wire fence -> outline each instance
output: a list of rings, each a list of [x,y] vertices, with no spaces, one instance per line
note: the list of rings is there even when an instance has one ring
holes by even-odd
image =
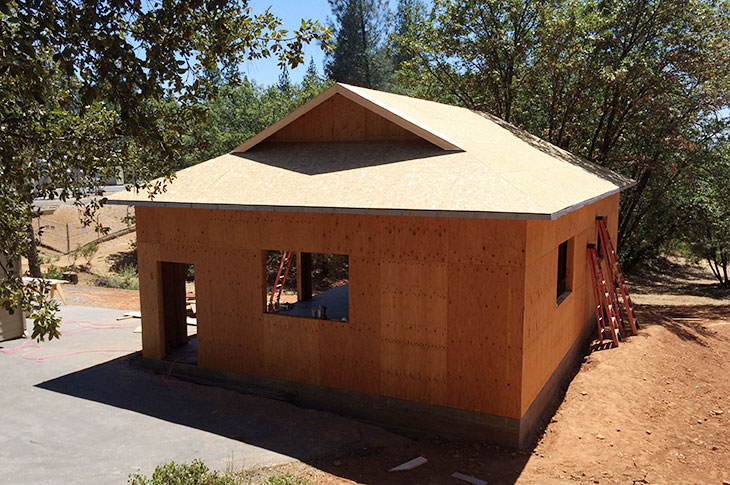
[[[133,215],[133,209],[125,206],[105,206],[97,212],[94,223],[87,226],[81,223],[81,214],[75,206],[60,206],[53,214],[41,216],[34,219],[33,225],[37,239],[41,245],[65,254],[76,248],[104,238],[105,234],[99,231],[99,227],[109,228],[108,234],[131,230],[135,226],[128,220],[123,220],[126,216]]]

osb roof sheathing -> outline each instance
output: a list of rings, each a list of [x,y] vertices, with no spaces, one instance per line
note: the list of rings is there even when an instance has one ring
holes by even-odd
[[[553,219],[631,186],[633,181],[554,146],[491,115],[462,108],[338,83],[267,129],[245,142],[230,153],[179,171],[166,192],[150,200],[146,193],[119,193],[110,197],[109,203],[231,209],[439,216],[448,217],[483,217],[525,219]],[[423,140],[333,142],[329,143],[266,143],[268,137],[337,94],[341,95],[419,136]]]

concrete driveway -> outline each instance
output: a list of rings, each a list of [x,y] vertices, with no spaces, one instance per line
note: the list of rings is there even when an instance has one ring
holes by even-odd
[[[38,351],[27,338],[0,342],[0,350],[8,351],[25,344],[13,353],[0,353],[0,483],[126,483],[130,473],[139,471],[149,475],[157,465],[172,461],[187,462],[200,457],[214,470],[238,469],[286,463],[295,460],[309,461],[351,448],[396,446],[409,440],[380,429],[328,413],[297,408],[287,403],[171,379],[130,365],[130,356],[141,348],[140,334],[132,333],[139,320],[116,321],[123,311],[90,307],[64,306],[61,311],[65,335],[58,341],[41,343]],[[112,329],[93,329],[89,326],[123,326]],[[90,352],[110,349],[116,352]]]

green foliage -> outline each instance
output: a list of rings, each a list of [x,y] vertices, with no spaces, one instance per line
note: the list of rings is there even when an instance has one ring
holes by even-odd
[[[622,197],[618,244],[626,268],[655,256],[664,243],[678,235],[693,193],[702,181],[697,177],[705,165],[715,139],[727,129],[727,108],[730,103],[730,71],[717,67],[730,65],[730,2],[697,0],[652,0],[644,2],[625,0],[562,0],[541,3],[535,0],[479,1],[435,0],[430,10],[412,9],[407,29],[395,34],[393,42],[412,56],[400,64],[398,79],[410,94],[490,112],[584,158],[632,177],[638,184]]]
[[[97,286],[112,288],[116,288],[132,290],[139,290],[139,279],[136,266],[131,265],[122,267],[118,272],[112,272],[95,276],[94,283]]]
[[[135,225],[136,223],[136,215],[133,213],[129,213],[120,219],[121,221],[129,226]]]
[[[206,113],[206,122],[191,125],[189,131],[183,138],[187,150],[179,159],[179,166],[186,167],[219,156],[230,151],[247,139],[256,134],[305,102],[309,100],[331,85],[331,81],[321,78],[312,60],[301,84],[292,83],[287,77],[281,80],[277,86],[264,87],[246,78],[240,85],[225,85],[220,87],[216,95],[200,105]]]
[[[398,0],[395,16],[395,24],[392,32],[388,39],[388,45],[392,59],[393,69],[395,72],[399,71],[404,64],[415,59],[420,54],[409,49],[409,42],[417,32],[419,28],[418,23],[424,16],[426,7],[420,0]]]
[[[329,0],[334,18],[334,49],[326,65],[326,74],[335,81],[382,90],[391,90],[393,86],[393,69],[392,60],[385,43],[389,21],[389,12],[385,0]]]
[[[263,485],[313,485],[311,482],[297,478],[290,474],[283,474],[285,475],[280,475],[269,477],[263,482]]]
[[[296,66],[303,61],[303,44],[330,39],[330,29],[305,19],[295,31],[282,30],[280,20],[269,9],[255,15],[245,2],[188,2],[176,0],[146,4],[144,9],[136,2],[99,3],[62,0],[41,3],[21,0],[0,3],[0,200],[2,255],[11,261],[27,255],[33,273],[38,270],[33,232],[29,230],[35,198],[73,200],[83,209],[85,223],[94,221],[94,212],[103,204],[102,183],[122,171],[130,182],[128,188],[147,191],[151,197],[163,191],[183,153],[192,145],[185,139],[191,128],[203,122],[206,112],[200,101],[214,96],[221,82],[239,83],[241,66],[246,60],[275,56],[282,66]],[[56,338],[60,321],[52,310],[55,304],[3,265],[0,269],[0,305],[7,310],[19,308],[30,313],[34,323],[34,336]]]
[[[721,285],[730,285],[730,275],[728,271],[730,260],[730,183],[730,141],[726,138],[717,141],[713,150],[709,150],[704,164],[697,175],[698,184],[691,192],[685,195],[688,202],[683,229],[683,242],[690,247],[694,255],[707,261],[713,273]]]
[[[129,483],[132,485],[234,485],[235,481],[231,478],[210,470],[202,461],[196,459],[190,464],[176,464],[174,461],[167,464],[158,466],[153,473],[151,478],[137,473],[129,475]]]
[[[59,268],[53,265],[49,266],[43,274],[43,278],[54,279],[63,279],[64,268]]]
[[[78,246],[74,251],[78,251],[79,256],[86,260],[87,266],[90,265],[93,258],[98,251],[99,248],[97,243],[91,242],[82,246]]]

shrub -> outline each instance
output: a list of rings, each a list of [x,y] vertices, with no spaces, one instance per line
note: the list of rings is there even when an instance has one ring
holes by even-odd
[[[94,241],[83,246],[77,248],[81,257],[85,258],[87,265],[91,265],[91,261],[98,250],[98,246]]]
[[[192,464],[176,464],[174,461],[167,464],[158,466],[153,473],[151,478],[137,473],[129,475],[129,482],[133,485],[234,485],[235,481],[231,478],[209,470],[207,466],[200,460],[193,460]]]
[[[286,474],[269,477],[262,485],[312,485],[311,482],[302,480],[297,478],[290,474]]]
[[[80,250],[81,246],[77,245],[75,249],[71,250],[68,254],[70,263],[71,262],[71,267],[75,267],[78,260],[80,256]]]
[[[131,265],[120,268],[122,269],[115,273],[107,273],[103,275],[97,275],[94,279],[94,284],[97,286],[112,288],[117,288],[133,290],[139,290],[139,280],[136,268]]]
[[[63,276],[64,269],[52,265],[41,275],[45,278],[50,279],[60,279],[58,280],[64,279]]]

